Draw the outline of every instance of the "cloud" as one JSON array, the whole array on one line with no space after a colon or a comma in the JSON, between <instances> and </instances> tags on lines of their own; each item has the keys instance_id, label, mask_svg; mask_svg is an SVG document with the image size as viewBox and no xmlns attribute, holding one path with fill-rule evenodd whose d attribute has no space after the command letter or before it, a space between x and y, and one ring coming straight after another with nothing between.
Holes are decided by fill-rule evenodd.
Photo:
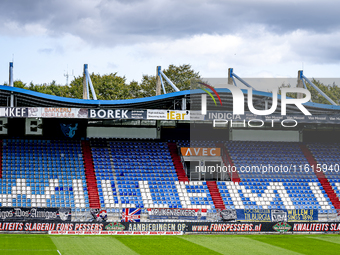
<instances>
[{"instance_id":1,"label":"cloud","mask_svg":"<svg viewBox=\"0 0 340 255\"><path fill-rule=\"evenodd\" d=\"M0 8L3 12L0 16L0 41L3 51L0 53L10 59L13 52L24 61L36 61L36 67L42 63L48 71L35 73L33 78L44 73L50 75L43 78L49 80L56 64L60 66L60 78L52 79L64 79L62 69L68 64L74 68L78 67L81 74L83 64L88 63L94 72L105 73L116 71L130 79L140 79L141 74L154 74L155 65L161 65L165 68L170 64L178 65L187 63L206 77L217 77L226 76L228 67L234 67L238 74L245 77L258 76L275 77L289 74L295 76L302 63L313 71L322 69L326 71L338 69L337 65L340 61L340 18L340 2L328 0L323 1L309 0L228 0L171 0L133 0L127 1L117 0L1 0ZM7 77L7 73L1 76Z\"/></svg>"},{"instance_id":2,"label":"cloud","mask_svg":"<svg viewBox=\"0 0 340 255\"><path fill-rule=\"evenodd\" d=\"M53 49L51 48L42 48L44 49L39 49L38 52L41 53L45 54L49 54L53 52Z\"/></svg>"},{"instance_id":3,"label":"cloud","mask_svg":"<svg viewBox=\"0 0 340 255\"><path fill-rule=\"evenodd\" d=\"M328 64L339 63L340 59L340 46L338 42L340 41L340 31L336 31L332 33L309 33L306 31L301 31L299 30L292 33L289 39L289 42L291 46L291 50L297 58L299 56L304 60L309 61L315 63L324 64Z\"/></svg>"},{"instance_id":4,"label":"cloud","mask_svg":"<svg viewBox=\"0 0 340 255\"><path fill-rule=\"evenodd\" d=\"M112 62L108 62L107 64L107 68L110 69L117 69L118 67L118 65Z\"/></svg>"},{"instance_id":5,"label":"cloud","mask_svg":"<svg viewBox=\"0 0 340 255\"><path fill-rule=\"evenodd\" d=\"M237 66L254 69L254 67L269 67L283 64L298 63L303 63L331 64L340 62L340 45L337 43L340 39L340 32L336 32L322 36L324 40L320 40L320 35L305 31L296 31L279 35L267 31L262 27L252 26L252 31L256 31L261 36L254 37L250 34L226 35L210 35L208 34L196 35L190 38L184 38L166 42L145 43L134 46L135 52L139 52L138 58L146 61L151 58L161 56L165 59L176 59L176 64L185 63L199 63L198 70L203 70L213 73L225 73L228 67ZM268 73L268 70L259 71L261 73Z\"/></svg>"},{"instance_id":6,"label":"cloud","mask_svg":"<svg viewBox=\"0 0 340 255\"><path fill-rule=\"evenodd\" d=\"M17 29L18 34L25 33L20 29L24 26L39 26L41 30L53 36L62 36L66 34L72 34L94 45L103 45L109 47L121 44L134 44L140 42L161 41L165 39L172 39L190 37L197 34L220 34L251 33L254 37L260 36L248 29L254 26L262 26L272 33L279 34L289 33L298 29L318 33L328 33L338 29L340 24L339 16L340 2L328 1L273 1L261 0L257 1L247 0L214 1L196 0L179 1L149 0L132 1L90 0L79 1L73 0L46 1L42 0L12 0L0 1L0 10L7 10L0 16L0 22L4 24L12 23L12 27L2 27L0 33L10 33Z\"/></svg>"}]
</instances>

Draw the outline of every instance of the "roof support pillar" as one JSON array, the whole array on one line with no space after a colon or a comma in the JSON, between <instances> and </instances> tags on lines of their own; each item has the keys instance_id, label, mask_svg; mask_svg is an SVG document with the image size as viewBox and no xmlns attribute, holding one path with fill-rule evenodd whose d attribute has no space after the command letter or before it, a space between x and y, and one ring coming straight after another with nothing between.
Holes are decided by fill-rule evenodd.
<instances>
[{"instance_id":1,"label":"roof support pillar","mask_svg":"<svg viewBox=\"0 0 340 255\"><path fill-rule=\"evenodd\" d=\"M84 64L83 75L83 99L89 99L89 94L88 85L86 73L86 68L87 70L88 66L87 64Z\"/></svg>"},{"instance_id":2,"label":"roof support pillar","mask_svg":"<svg viewBox=\"0 0 340 255\"><path fill-rule=\"evenodd\" d=\"M13 62L10 62L9 65L9 86L14 87L13 74ZM13 92L11 92L10 99L10 107L14 107L14 97Z\"/></svg>"},{"instance_id":3,"label":"roof support pillar","mask_svg":"<svg viewBox=\"0 0 340 255\"><path fill-rule=\"evenodd\" d=\"M303 84L302 73L304 73L300 70L301 71L298 71L297 83L297 87L300 88L304 88L304 82ZM301 93L297 93L297 98L299 99L303 98L303 94Z\"/></svg>"},{"instance_id":4,"label":"roof support pillar","mask_svg":"<svg viewBox=\"0 0 340 255\"><path fill-rule=\"evenodd\" d=\"M156 96L161 95L161 88L162 84L161 83L161 79L159 73L160 66L157 66L156 71Z\"/></svg>"},{"instance_id":5,"label":"roof support pillar","mask_svg":"<svg viewBox=\"0 0 340 255\"><path fill-rule=\"evenodd\" d=\"M182 110L185 111L186 109L186 100L187 102L186 98L182 98Z\"/></svg>"},{"instance_id":6,"label":"roof support pillar","mask_svg":"<svg viewBox=\"0 0 340 255\"><path fill-rule=\"evenodd\" d=\"M232 76L233 68L229 68L228 71L228 85L233 85L233 81Z\"/></svg>"}]
</instances>

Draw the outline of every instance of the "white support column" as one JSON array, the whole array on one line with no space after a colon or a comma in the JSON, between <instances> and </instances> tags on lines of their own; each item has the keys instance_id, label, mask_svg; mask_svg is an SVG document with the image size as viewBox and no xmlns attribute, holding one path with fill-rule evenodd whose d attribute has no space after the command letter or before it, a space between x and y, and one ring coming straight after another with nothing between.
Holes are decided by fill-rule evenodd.
<instances>
[{"instance_id":1,"label":"white support column","mask_svg":"<svg viewBox=\"0 0 340 255\"><path fill-rule=\"evenodd\" d=\"M10 87L14 87L13 74L13 62L10 62L9 69L9 85ZM11 92L10 99L10 107L14 107L14 97L13 92Z\"/></svg>"}]
</instances>

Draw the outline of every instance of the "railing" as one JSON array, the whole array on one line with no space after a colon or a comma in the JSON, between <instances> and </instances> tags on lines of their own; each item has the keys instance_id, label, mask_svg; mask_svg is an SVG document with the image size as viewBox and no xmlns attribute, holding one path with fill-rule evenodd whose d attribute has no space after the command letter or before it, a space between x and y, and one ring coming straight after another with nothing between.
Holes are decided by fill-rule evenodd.
<instances>
[{"instance_id":1,"label":"railing","mask_svg":"<svg viewBox=\"0 0 340 255\"><path fill-rule=\"evenodd\" d=\"M226 154L226 150L224 146L221 145L221 153L222 151L221 155L223 163L226 165L227 168L229 164L228 159ZM231 180L232 180L232 176L233 172L231 171L229 172L228 172L230 179Z\"/></svg>"},{"instance_id":2,"label":"railing","mask_svg":"<svg viewBox=\"0 0 340 255\"><path fill-rule=\"evenodd\" d=\"M186 165L185 162L184 158L176 141L177 152L180 157L181 161L182 164L185 171L186 176L188 176L188 170Z\"/></svg>"}]
</instances>

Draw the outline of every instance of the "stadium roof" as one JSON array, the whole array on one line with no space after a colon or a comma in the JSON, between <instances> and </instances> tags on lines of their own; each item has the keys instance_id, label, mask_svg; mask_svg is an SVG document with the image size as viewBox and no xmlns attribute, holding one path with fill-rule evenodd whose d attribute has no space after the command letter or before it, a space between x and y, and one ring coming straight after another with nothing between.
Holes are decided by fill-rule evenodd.
<instances>
[{"instance_id":1,"label":"stadium roof","mask_svg":"<svg viewBox=\"0 0 340 255\"><path fill-rule=\"evenodd\" d=\"M182 99L186 97L187 105L186 109L196 110L200 110L201 93L206 93L199 89L195 90L189 90L170 93L157 96L143 98L120 100L92 100L68 98L50 95L19 88L6 86L0 86L0 106L5 107L9 106L10 95L13 94L15 98L14 106L19 107L56 107L79 108L104 108L144 109L181 109ZM220 96L224 106L216 105L211 98L207 97L208 110L227 111L232 111L232 95L229 89L221 88L216 90ZM321 104L308 102L303 105L313 114L340 114L340 106ZM271 93L259 91L253 91L253 103L255 108L260 110L265 108L265 101L269 102L267 107L271 107L272 95ZM287 114L302 113L295 105L287 105ZM276 113L280 113L281 109L281 98L279 94L278 99L278 105ZM242 90L245 96L245 110L248 111L247 100L247 90Z\"/></svg>"}]
</instances>

